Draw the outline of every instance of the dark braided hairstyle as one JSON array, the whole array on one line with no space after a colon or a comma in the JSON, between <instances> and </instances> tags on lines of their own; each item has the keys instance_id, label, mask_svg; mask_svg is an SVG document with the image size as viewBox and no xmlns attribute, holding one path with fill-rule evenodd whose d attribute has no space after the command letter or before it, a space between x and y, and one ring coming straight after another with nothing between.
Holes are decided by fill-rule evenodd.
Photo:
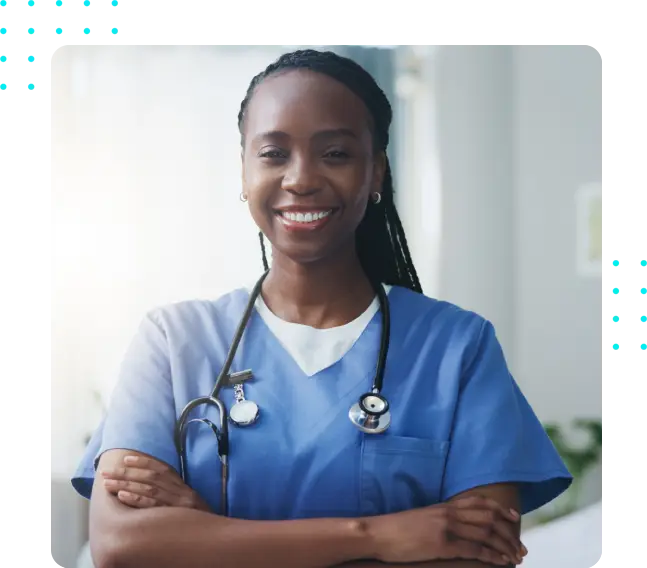
<instances>
[{"instance_id":1,"label":"dark braided hairstyle","mask_svg":"<svg viewBox=\"0 0 647 568\"><path fill-rule=\"evenodd\" d=\"M403 286L422 294L422 289L409 251L405 234L395 206L393 184L390 166L387 157L380 204L369 202L364 217L356 231L356 249L361 264L371 282ZM244 143L244 124L245 112L257 86L267 77L292 70L305 69L326 75L342 83L356 94L366 104L372 119L372 132L376 151L386 153L389 140L389 129L392 118L391 106L386 96L369 73L354 61L329 51L324 52L308 49L285 54L253 78L242 102L238 118L238 126ZM259 235L264 269L269 269L262 231Z\"/></svg>"}]
</instances>

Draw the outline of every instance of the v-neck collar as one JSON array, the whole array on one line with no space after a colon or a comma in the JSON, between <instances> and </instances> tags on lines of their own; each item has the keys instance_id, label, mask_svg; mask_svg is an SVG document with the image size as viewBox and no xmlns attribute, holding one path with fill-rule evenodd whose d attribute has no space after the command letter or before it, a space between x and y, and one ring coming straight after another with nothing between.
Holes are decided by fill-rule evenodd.
<instances>
[{"instance_id":1,"label":"v-neck collar","mask_svg":"<svg viewBox=\"0 0 647 568\"><path fill-rule=\"evenodd\" d=\"M288 322L276 316L259 295L255 307L256 311L263 320L266 326L306 376L313 377L343 359L361 337L363 333L379 310L379 303L377 296L366 310L354 320L341 326L325 329L316 329L305 325ZM385 286L387 296L391 287Z\"/></svg>"},{"instance_id":2,"label":"v-neck collar","mask_svg":"<svg viewBox=\"0 0 647 568\"><path fill-rule=\"evenodd\" d=\"M271 406L274 412L280 412L291 417L291 424L301 424L300 428L321 429L335 421L340 412L347 412L347 406L353 403L361 392L367 392L371 388L377 368L382 328L381 311L377 311L349 351L338 361L311 377L307 376L272 332L258 312L254 308L235 360L236 368L252 368L257 379L246 386L246 397L264 407ZM388 375L394 359L398 359L399 343L393 335L400 290L392 289L387 297L392 314L391 323L391 337L385 375ZM323 403L327 411L313 416L309 400L317 400L320 407ZM240 299L244 301L250 297L248 293Z\"/></svg>"}]
</instances>

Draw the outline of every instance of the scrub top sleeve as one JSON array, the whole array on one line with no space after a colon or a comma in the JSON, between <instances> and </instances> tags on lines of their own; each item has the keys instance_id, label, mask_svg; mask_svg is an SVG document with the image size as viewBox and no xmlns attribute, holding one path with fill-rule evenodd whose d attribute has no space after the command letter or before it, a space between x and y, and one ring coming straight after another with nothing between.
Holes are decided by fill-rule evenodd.
<instances>
[{"instance_id":1,"label":"scrub top sleeve","mask_svg":"<svg viewBox=\"0 0 647 568\"><path fill-rule=\"evenodd\" d=\"M502 350L491 324L484 320L475 355L466 370L460 389L444 477L441 498L445 501L464 491L485 485L510 482L519 485L522 515L551 501L568 488L572 478L540 422L509 372Z\"/></svg>"},{"instance_id":2,"label":"scrub top sleeve","mask_svg":"<svg viewBox=\"0 0 647 568\"><path fill-rule=\"evenodd\" d=\"M83 497L90 498L95 471L100 457L105 451L112 449L123 449L136 451L146 454L179 470L179 461L175 448L173 436L176 414L170 367L170 361L166 336L154 313L150 312L143 320L124 357L119 378L113 393L106 417L94 433L72 480L72 485Z\"/></svg>"}]
</instances>

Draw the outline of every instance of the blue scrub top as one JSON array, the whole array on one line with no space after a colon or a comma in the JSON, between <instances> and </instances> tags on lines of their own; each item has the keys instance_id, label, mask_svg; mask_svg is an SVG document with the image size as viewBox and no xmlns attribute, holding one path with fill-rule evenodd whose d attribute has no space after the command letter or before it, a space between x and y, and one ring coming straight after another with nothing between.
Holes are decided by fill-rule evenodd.
<instances>
[{"instance_id":1,"label":"blue scrub top","mask_svg":"<svg viewBox=\"0 0 647 568\"><path fill-rule=\"evenodd\" d=\"M260 405L260 421L248 428L230 427L229 515L240 518L270 520L316 517L353 517L382 514L440 503L468 489L493 483L518 482L523 514L542 506L567 489L572 478L510 373L491 324L476 314L395 285L388 296L391 308L391 337L382 392L391 403L392 425L384 434L363 434L348 420L348 409L371 387L379 351L381 320L379 311L350 350L339 362L308 378L254 310L230 371L253 370L254 378L245 383L245 396ZM140 451L180 469L173 439L174 424L186 403L211 391L250 295L242 288L214 301L191 301L160 308L147 313L126 355L107 415L93 436L72 482L78 492L89 499L98 458L106 450L118 448ZM220 511L220 467L215 436L207 426L191 425L188 444L188 466L191 485L215 511ZM230 410L235 400L232 388L222 390L221 398ZM192 415L218 421L218 415L210 410Z\"/></svg>"}]
</instances>

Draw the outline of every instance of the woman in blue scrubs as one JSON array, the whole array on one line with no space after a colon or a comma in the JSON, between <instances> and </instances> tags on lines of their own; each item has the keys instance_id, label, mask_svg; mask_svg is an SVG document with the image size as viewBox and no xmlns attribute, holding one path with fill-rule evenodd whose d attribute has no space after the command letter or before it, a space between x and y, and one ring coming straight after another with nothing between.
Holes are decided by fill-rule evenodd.
<instances>
[{"instance_id":1,"label":"woman in blue scrubs","mask_svg":"<svg viewBox=\"0 0 647 568\"><path fill-rule=\"evenodd\" d=\"M368 73L351 61L328 52L305 50L285 55L253 79L238 116L242 145L243 195L260 233L263 263L270 269L233 362L232 371L253 370L253 378L243 384L244 396L260 407L259 419L247 428L230 427L228 516L219 515L222 489L217 443L209 427L190 430L187 455L190 487L182 481L173 435L176 421L187 402L211 392L251 293L244 287L213 301L190 301L156 309L146 315L127 353L105 422L95 433L72 483L91 502L90 543L97 567L257 567L308 568L405 565L470 568L519 564L527 552L519 539L519 517L557 497L572 479L509 371L492 325L476 314L423 295L396 209L386 150L391 116L390 103ZM391 332L382 393L390 403L392 423L383 434L365 434L349 421L348 410L371 386L379 351L382 325L375 286L384 286L391 312ZM219 396L230 410L238 398L233 388L224 388ZM272 246L272 265L266 262L264 236Z\"/></svg>"}]
</instances>

